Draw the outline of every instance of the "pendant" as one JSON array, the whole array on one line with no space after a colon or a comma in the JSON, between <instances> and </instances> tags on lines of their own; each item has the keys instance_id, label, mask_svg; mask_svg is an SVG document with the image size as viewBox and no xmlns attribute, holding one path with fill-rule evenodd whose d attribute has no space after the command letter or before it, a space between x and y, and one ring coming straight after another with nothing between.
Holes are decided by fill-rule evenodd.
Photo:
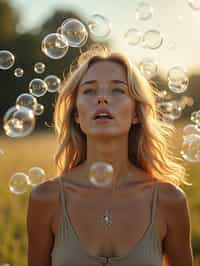
<instances>
[{"instance_id":1,"label":"pendant","mask_svg":"<svg viewBox=\"0 0 200 266\"><path fill-rule=\"evenodd\" d=\"M105 209L103 217L103 221L102 222L107 226L108 226L112 225L112 221L110 211L109 209Z\"/></svg>"}]
</instances>

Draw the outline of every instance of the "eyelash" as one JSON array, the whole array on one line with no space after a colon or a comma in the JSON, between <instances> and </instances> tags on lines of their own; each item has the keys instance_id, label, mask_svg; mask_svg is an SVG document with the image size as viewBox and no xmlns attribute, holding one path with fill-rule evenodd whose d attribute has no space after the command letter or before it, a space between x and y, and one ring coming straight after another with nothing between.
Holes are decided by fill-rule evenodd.
<instances>
[{"instance_id":1,"label":"eyelash","mask_svg":"<svg viewBox=\"0 0 200 266\"><path fill-rule=\"evenodd\" d=\"M115 91L113 90L118 91L121 93L125 94L125 91L123 89L117 88L113 88L112 91ZM94 89L85 89L83 92L83 94L87 94L88 92L92 92L96 90Z\"/></svg>"}]
</instances>

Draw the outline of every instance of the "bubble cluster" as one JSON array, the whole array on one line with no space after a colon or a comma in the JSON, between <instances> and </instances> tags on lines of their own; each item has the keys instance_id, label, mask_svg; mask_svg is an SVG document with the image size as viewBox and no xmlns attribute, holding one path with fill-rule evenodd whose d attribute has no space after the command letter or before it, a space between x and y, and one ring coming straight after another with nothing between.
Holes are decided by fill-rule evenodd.
<instances>
[{"instance_id":1,"label":"bubble cluster","mask_svg":"<svg viewBox=\"0 0 200 266\"><path fill-rule=\"evenodd\" d=\"M97 187L106 187L111 185L113 180L114 171L112 166L111 164L99 161L92 164L89 170L89 179L92 184Z\"/></svg>"}]
</instances>

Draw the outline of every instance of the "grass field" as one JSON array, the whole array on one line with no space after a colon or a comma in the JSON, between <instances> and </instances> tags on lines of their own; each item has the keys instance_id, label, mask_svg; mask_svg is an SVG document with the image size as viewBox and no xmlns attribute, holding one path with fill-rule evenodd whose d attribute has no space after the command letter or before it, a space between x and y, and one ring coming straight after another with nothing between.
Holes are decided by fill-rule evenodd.
<instances>
[{"instance_id":1,"label":"grass field","mask_svg":"<svg viewBox=\"0 0 200 266\"><path fill-rule=\"evenodd\" d=\"M44 169L46 173L46 179L50 179L55 177L55 167L53 161L53 156L55 149L55 136L51 133L34 133L33 135L22 139L12 139L5 136L0 136L0 149L4 149L4 155L0 155L0 240L0 265L6 262L11 264L11 266L27 266L27 249L26 226L26 217L28 198L29 192L19 196L11 193L8 188L9 179L15 172L23 172L28 173L28 169L34 166L38 166ZM186 163L186 168L193 186L182 187L187 194L191 213L192 235L192 244L195 257L195 265L200 265L200 193L200 183L199 179L200 175L200 164L196 164ZM174 143L176 143L177 153L180 149L181 141L181 130L183 125L179 125Z\"/></svg>"}]
</instances>

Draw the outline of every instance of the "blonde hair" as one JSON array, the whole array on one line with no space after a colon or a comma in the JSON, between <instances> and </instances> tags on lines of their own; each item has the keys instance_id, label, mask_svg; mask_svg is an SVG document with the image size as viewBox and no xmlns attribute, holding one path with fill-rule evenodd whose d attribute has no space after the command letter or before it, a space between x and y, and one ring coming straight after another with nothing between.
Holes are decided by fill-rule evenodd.
<instances>
[{"instance_id":1,"label":"blonde hair","mask_svg":"<svg viewBox=\"0 0 200 266\"><path fill-rule=\"evenodd\" d=\"M125 66L127 73L129 91L131 95L136 103L136 114L139 119L140 123L131 126L128 138L128 155L131 162L145 171L154 178L164 182L168 182L177 185L186 184L191 185L186 179L185 169L181 164L181 159L174 156L167 140L174 133L174 127L162 121L159 117L155 102L156 91L154 87L143 77L135 65L131 63L129 59L124 55L120 53L114 52L104 47L97 46L81 54L75 67L69 73L58 96L55 106L54 117L54 123L58 141L58 148L54 157L57 168L57 175L63 175L86 160L86 137L74 119L76 95L79 84L89 67L94 63L101 60L109 60L117 62Z\"/></svg>"}]
</instances>

